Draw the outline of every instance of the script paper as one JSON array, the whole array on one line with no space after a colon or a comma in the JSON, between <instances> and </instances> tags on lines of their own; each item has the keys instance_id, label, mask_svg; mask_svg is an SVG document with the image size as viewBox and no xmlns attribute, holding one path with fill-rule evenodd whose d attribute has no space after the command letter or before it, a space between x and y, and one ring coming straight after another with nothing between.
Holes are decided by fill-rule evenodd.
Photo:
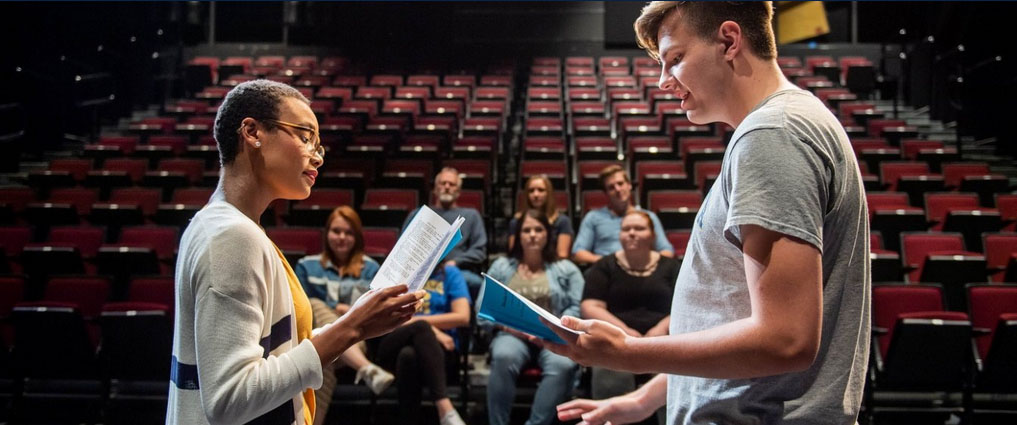
<instances>
[{"instance_id":1,"label":"script paper","mask_svg":"<svg viewBox=\"0 0 1017 425\"><path fill-rule=\"evenodd\" d=\"M465 220L461 215L451 225L443 218L425 205L420 208L390 252L370 285L373 290L405 283L409 286L409 291L415 291L421 288L439 261L445 257L462 237L460 228Z\"/></svg>"},{"instance_id":2,"label":"script paper","mask_svg":"<svg viewBox=\"0 0 1017 425\"><path fill-rule=\"evenodd\" d=\"M579 332L561 325L560 319L524 297L490 276L483 274L485 280L477 301L477 314L479 318L485 319L542 339L561 344L566 342L549 329L539 318L543 317L556 328L578 337Z\"/></svg>"}]
</instances>

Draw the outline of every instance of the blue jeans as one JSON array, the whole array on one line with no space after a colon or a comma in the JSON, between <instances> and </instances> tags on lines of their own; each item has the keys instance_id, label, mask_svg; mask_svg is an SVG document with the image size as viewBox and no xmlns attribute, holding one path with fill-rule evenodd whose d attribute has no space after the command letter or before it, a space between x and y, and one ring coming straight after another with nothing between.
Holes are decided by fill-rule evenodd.
<instances>
[{"instance_id":1,"label":"blue jeans","mask_svg":"<svg viewBox=\"0 0 1017 425\"><path fill-rule=\"evenodd\" d=\"M491 357L490 374L487 392L487 402L489 425L509 425L511 406L515 396L517 378L522 369L536 353L538 364L542 370L542 377L535 394L529 418L525 425L549 425L556 417L556 406L565 401L570 396L578 369L578 365L569 359L525 342L506 332L501 332L494 337L491 344Z\"/></svg>"}]
</instances>

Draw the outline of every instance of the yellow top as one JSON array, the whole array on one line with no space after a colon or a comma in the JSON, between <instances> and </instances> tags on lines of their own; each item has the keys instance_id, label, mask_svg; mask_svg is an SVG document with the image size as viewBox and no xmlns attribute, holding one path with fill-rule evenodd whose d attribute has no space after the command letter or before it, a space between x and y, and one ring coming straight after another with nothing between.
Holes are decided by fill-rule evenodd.
<instances>
[{"instance_id":1,"label":"yellow top","mask_svg":"<svg viewBox=\"0 0 1017 425\"><path fill-rule=\"evenodd\" d=\"M313 313L308 299L294 272L282 252L276 247L274 247L285 268L294 304L294 318L296 322L297 342L299 343L311 336L313 327ZM315 410L315 398L313 389L308 388L303 391L303 401L304 423L308 425L312 424Z\"/></svg>"}]
</instances>

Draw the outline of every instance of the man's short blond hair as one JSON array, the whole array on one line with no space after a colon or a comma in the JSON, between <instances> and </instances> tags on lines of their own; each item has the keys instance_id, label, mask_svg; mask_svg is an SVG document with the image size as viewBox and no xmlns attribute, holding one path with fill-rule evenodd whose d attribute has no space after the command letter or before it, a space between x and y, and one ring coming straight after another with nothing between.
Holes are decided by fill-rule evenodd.
<instances>
[{"instance_id":1,"label":"man's short blond hair","mask_svg":"<svg viewBox=\"0 0 1017 425\"><path fill-rule=\"evenodd\" d=\"M601 170L599 174L599 179L603 190L606 192L607 190L606 184L608 179L618 173L622 173L624 179L627 183L631 183L630 179L628 174L622 166L615 164L613 164L608 166Z\"/></svg>"},{"instance_id":2,"label":"man's short blond hair","mask_svg":"<svg viewBox=\"0 0 1017 425\"><path fill-rule=\"evenodd\" d=\"M765 60L775 59L777 55L772 25L773 9L772 2L702 1L654 1L646 4L634 25L638 45L645 50L653 59L660 60L659 55L658 33L663 22L668 15L676 10L682 12L682 23L690 24L691 32L702 39L709 40L713 39L719 26L725 21L733 21L741 27L743 36L748 42L749 50L755 55Z\"/></svg>"}]
</instances>

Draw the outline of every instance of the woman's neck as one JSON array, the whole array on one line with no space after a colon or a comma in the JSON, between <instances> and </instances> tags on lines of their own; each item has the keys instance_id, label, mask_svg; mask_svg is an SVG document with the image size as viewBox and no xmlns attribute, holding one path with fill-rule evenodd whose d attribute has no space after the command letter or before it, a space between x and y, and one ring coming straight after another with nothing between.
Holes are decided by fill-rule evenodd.
<instances>
[{"instance_id":1,"label":"woman's neck","mask_svg":"<svg viewBox=\"0 0 1017 425\"><path fill-rule=\"evenodd\" d=\"M634 270L645 270L654 260L653 251L646 249L637 249L635 250L623 250L622 252L629 267Z\"/></svg>"},{"instance_id":2,"label":"woman's neck","mask_svg":"<svg viewBox=\"0 0 1017 425\"><path fill-rule=\"evenodd\" d=\"M260 224L261 215L272 201L271 197L263 190L259 190L253 180L254 176L250 169L242 170L243 166L236 162L222 169L217 187L212 197L213 200L221 200L229 203L254 222Z\"/></svg>"},{"instance_id":3,"label":"woman's neck","mask_svg":"<svg viewBox=\"0 0 1017 425\"><path fill-rule=\"evenodd\" d=\"M332 254L335 261L334 265L338 268L342 268L349 264L351 257L349 253L345 255Z\"/></svg>"},{"instance_id":4,"label":"woman's neck","mask_svg":"<svg viewBox=\"0 0 1017 425\"><path fill-rule=\"evenodd\" d=\"M522 259L520 263L526 265L529 269L534 271L542 269L544 264L543 259L539 251L530 251L524 250Z\"/></svg>"}]
</instances>

